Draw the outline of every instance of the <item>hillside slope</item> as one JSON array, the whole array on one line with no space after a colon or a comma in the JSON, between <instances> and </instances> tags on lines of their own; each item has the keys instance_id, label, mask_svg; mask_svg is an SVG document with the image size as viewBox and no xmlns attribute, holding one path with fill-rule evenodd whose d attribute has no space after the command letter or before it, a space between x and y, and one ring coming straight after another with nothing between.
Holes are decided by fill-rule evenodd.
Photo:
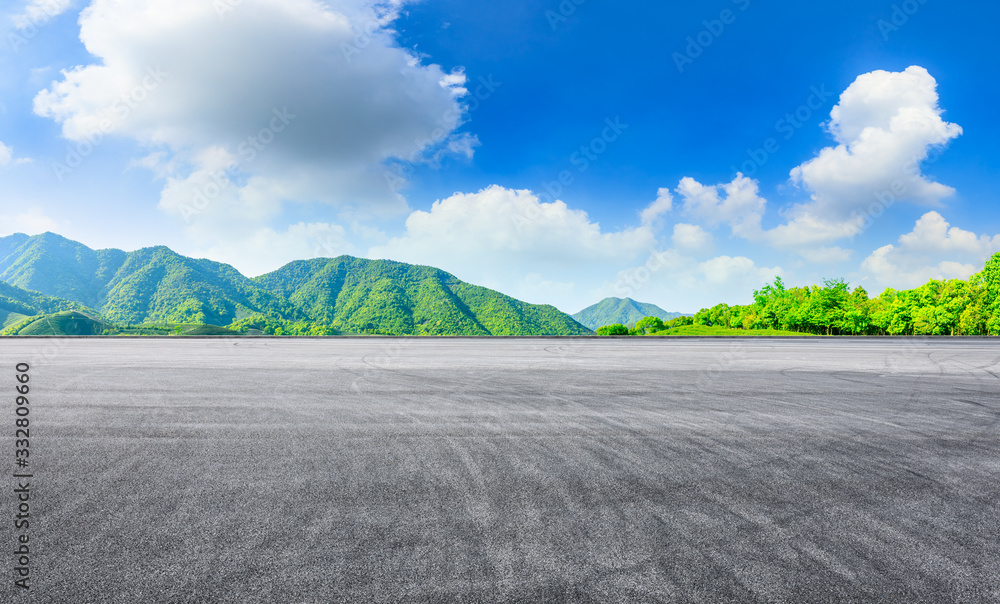
<instances>
[{"instance_id":1,"label":"hillside slope","mask_svg":"<svg viewBox=\"0 0 1000 604\"><path fill-rule=\"evenodd\" d=\"M231 266L209 260L188 258L165 247L152 247L128 253L125 261L107 285L107 291L100 301L99 311L108 319L118 324L131 325L148 322L183 323L199 323L215 325L226 325L245 317L260 314L288 319L300 318L300 313L282 297L254 286L251 281Z\"/></svg>"},{"instance_id":2,"label":"hillside slope","mask_svg":"<svg viewBox=\"0 0 1000 604\"><path fill-rule=\"evenodd\" d=\"M552 306L528 304L490 289L469 284L439 269L385 260L371 260L342 256L334 259L318 259L292 262L278 270L251 280L259 287L286 297L310 318L342 330L355 332L409 335L585 335L589 330Z\"/></svg>"},{"instance_id":3,"label":"hillside slope","mask_svg":"<svg viewBox=\"0 0 1000 604\"><path fill-rule=\"evenodd\" d=\"M52 233L30 237L18 234L0 238L0 279L12 285L65 299L96 310L107 320L124 325L152 322L227 325L238 319L258 314L292 320L303 316L283 298L257 288L232 266L207 260L188 258L165 247L150 247L127 253L118 249L95 250Z\"/></svg>"},{"instance_id":4,"label":"hillside slope","mask_svg":"<svg viewBox=\"0 0 1000 604\"><path fill-rule=\"evenodd\" d=\"M590 329L595 330L600 327L618 323L628 326L634 325L638 321L648 316L655 316L665 321L681 316L683 313L669 312L653 304L638 302L629 298L623 298L609 297L573 315L573 318Z\"/></svg>"},{"instance_id":5,"label":"hillside slope","mask_svg":"<svg viewBox=\"0 0 1000 604\"><path fill-rule=\"evenodd\" d=\"M24 289L37 291L95 308L100 307L103 294L108 282L125 261L127 253L116 249L94 250L51 232L32 237L18 234L0 238L0 280Z\"/></svg>"},{"instance_id":6,"label":"hillside slope","mask_svg":"<svg viewBox=\"0 0 1000 604\"><path fill-rule=\"evenodd\" d=\"M463 282L440 269L384 260L367 260L347 256L293 262L267 275L249 279L227 264L182 256L165 247L150 247L127 253L120 250L95 250L48 232L37 236L14 235L0 239L0 279L97 310L101 320L123 326L146 324L203 324L223 326L246 320L283 323L286 333L331 333L344 332L404 335L587 335L591 331L552 306L528 304L495 291ZM77 309L71 304L49 304L43 308L13 299L7 305L8 324L35 314Z\"/></svg>"},{"instance_id":7,"label":"hillside slope","mask_svg":"<svg viewBox=\"0 0 1000 604\"><path fill-rule=\"evenodd\" d=\"M57 312L77 309L88 310L78 303L22 289L0 281L0 330L29 317L40 314Z\"/></svg>"}]
</instances>

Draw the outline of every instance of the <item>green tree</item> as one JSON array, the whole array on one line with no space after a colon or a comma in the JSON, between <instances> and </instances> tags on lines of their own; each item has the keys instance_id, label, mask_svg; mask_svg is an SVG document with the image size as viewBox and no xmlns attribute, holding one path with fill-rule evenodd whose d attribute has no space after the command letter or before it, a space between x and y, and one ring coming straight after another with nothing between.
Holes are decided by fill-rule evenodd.
<instances>
[{"instance_id":1,"label":"green tree","mask_svg":"<svg viewBox=\"0 0 1000 604\"><path fill-rule=\"evenodd\" d=\"M611 324L613 325L604 326L597 329L597 335L606 336L625 335L629 335L629 329L625 325L619 324Z\"/></svg>"},{"instance_id":2,"label":"green tree","mask_svg":"<svg viewBox=\"0 0 1000 604\"><path fill-rule=\"evenodd\" d=\"M665 329L664 322L659 317L653 316L648 316L638 321L630 332L632 335L644 335L661 331Z\"/></svg>"}]
</instances>

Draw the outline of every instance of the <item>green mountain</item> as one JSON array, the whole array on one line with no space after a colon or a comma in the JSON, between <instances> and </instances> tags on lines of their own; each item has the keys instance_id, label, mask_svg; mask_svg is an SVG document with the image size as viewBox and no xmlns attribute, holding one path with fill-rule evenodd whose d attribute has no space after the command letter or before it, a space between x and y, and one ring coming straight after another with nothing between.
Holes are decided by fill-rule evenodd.
<instances>
[{"instance_id":1,"label":"green mountain","mask_svg":"<svg viewBox=\"0 0 1000 604\"><path fill-rule=\"evenodd\" d=\"M96 308L100 307L104 287L126 259L126 253L120 250L93 250L81 244L52 233L47 233L33 237L17 234L0 239L0 279L19 287L78 302L89 307Z\"/></svg>"},{"instance_id":2,"label":"green mountain","mask_svg":"<svg viewBox=\"0 0 1000 604\"><path fill-rule=\"evenodd\" d=\"M33 237L18 234L0 239L0 278L10 284L66 299L62 305L11 307L12 321L43 312L81 309L66 306L66 300L95 309L101 320L121 326L147 324L202 324L260 329L266 333L327 334L344 332L413 335L565 335L587 334L591 331L552 306L528 304L489 289L472 285L438 269L383 260L368 260L348 257L293 262L274 272L250 280L230 265L182 256L165 247L146 248L127 253L120 250L95 250L50 233Z\"/></svg>"},{"instance_id":3,"label":"green mountain","mask_svg":"<svg viewBox=\"0 0 1000 604\"><path fill-rule=\"evenodd\" d=\"M591 332L555 307L528 304L486 288L468 284L439 269L385 260L371 260L342 256L334 259L318 259L292 262L278 270L251 280L259 287L284 296L312 320L349 332L418 335L581 335Z\"/></svg>"},{"instance_id":4,"label":"green mountain","mask_svg":"<svg viewBox=\"0 0 1000 604\"><path fill-rule=\"evenodd\" d=\"M648 316L655 316L665 321L684 315L680 313L668 312L653 304L638 302L628 298L609 297L596 304L586 308L571 316L576 320L590 329L595 330L600 327L617 323L629 326Z\"/></svg>"},{"instance_id":5,"label":"green mountain","mask_svg":"<svg viewBox=\"0 0 1000 604\"><path fill-rule=\"evenodd\" d=\"M128 253L124 263L107 283L98 308L106 318L116 323L130 325L145 323L197 323L223 326L250 316L261 315L292 319L302 318L301 313L281 297L256 287L232 266L203 259L193 259L180 255L165 247L152 247Z\"/></svg>"},{"instance_id":6,"label":"green mountain","mask_svg":"<svg viewBox=\"0 0 1000 604\"><path fill-rule=\"evenodd\" d=\"M30 291L19 288L0 281L0 329L8 327L29 317L45 313L53 313L65 310L81 309L85 310L80 304Z\"/></svg>"},{"instance_id":7,"label":"green mountain","mask_svg":"<svg viewBox=\"0 0 1000 604\"><path fill-rule=\"evenodd\" d=\"M303 318L286 300L254 287L248 279L231 266L207 260L198 260L179 255L165 247L146 248L127 253L118 249L95 250L52 233L46 233L32 237L19 234L0 238L0 278L10 284L66 299L96 309L107 321L127 325L153 322L225 325L248 316L263 315L291 319Z\"/></svg>"}]
</instances>

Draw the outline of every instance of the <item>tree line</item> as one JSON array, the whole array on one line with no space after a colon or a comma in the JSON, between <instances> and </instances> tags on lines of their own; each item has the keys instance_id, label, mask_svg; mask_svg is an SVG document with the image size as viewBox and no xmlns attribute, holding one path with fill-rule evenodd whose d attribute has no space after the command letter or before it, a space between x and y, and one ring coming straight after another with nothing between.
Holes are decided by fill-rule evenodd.
<instances>
[{"instance_id":1,"label":"tree line","mask_svg":"<svg viewBox=\"0 0 1000 604\"><path fill-rule=\"evenodd\" d=\"M747 305L720 304L699 311L693 316L681 317L665 322L655 317L646 317L630 329L622 325L605 326L597 330L600 335L638 335L658 333L683 325L713 326L744 330L773 329L818 335L1000 335L1000 253L995 253L986 263L983 270L967 279L931 280L915 289L905 290L888 289L872 299L863 287L850 288L843 279L825 280L822 286L787 288L780 277L753 293L754 302Z\"/></svg>"}]
</instances>

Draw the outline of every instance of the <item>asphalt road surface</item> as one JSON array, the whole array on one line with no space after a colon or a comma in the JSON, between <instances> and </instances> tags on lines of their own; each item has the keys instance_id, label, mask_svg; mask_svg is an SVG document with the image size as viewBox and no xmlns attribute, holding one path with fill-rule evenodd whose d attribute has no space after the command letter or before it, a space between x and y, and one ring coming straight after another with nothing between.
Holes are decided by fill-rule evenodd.
<instances>
[{"instance_id":1,"label":"asphalt road surface","mask_svg":"<svg viewBox=\"0 0 1000 604\"><path fill-rule=\"evenodd\" d=\"M16 588L15 478L4 478L0 507L1 602L1000 602L1000 342L982 339L891 340L887 339L538 339L183 339L0 340L0 424L0 472L14 470L15 364L30 362L30 591Z\"/></svg>"}]
</instances>

